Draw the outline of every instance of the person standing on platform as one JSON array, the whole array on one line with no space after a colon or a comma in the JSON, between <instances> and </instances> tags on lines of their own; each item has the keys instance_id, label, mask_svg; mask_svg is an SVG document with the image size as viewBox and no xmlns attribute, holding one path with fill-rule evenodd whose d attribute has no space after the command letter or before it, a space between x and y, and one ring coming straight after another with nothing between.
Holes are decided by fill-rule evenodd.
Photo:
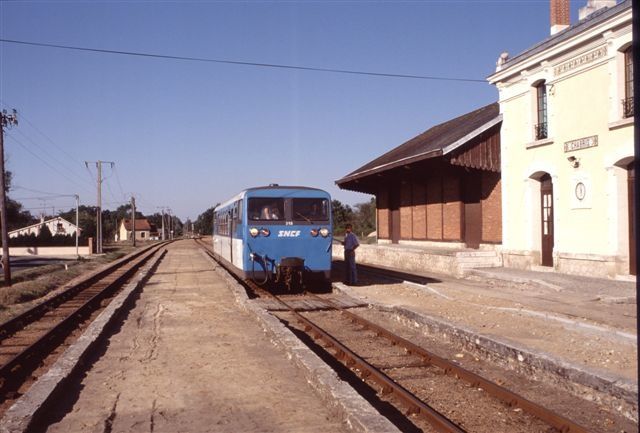
<instances>
[{"instance_id":1,"label":"person standing on platform","mask_svg":"<svg viewBox=\"0 0 640 433\"><path fill-rule=\"evenodd\" d=\"M342 243L344 246L344 257L346 272L346 279L345 283L349 285L353 285L357 284L357 275L355 255L355 251L359 246L359 242L356 236L352 231L352 225L348 223L345 227L346 231L344 240Z\"/></svg>"}]
</instances>

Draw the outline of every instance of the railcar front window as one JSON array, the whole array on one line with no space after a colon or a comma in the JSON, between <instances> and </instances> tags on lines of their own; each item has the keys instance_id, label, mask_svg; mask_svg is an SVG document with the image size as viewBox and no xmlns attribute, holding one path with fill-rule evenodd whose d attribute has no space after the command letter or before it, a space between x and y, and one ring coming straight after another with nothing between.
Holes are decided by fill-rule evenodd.
<instances>
[{"instance_id":1,"label":"railcar front window","mask_svg":"<svg viewBox=\"0 0 640 433\"><path fill-rule=\"evenodd\" d=\"M284 200L281 198L250 198L248 201L248 215L250 220L257 221L279 221L284 220Z\"/></svg>"},{"instance_id":2,"label":"railcar front window","mask_svg":"<svg viewBox=\"0 0 640 433\"><path fill-rule=\"evenodd\" d=\"M297 221L315 222L320 221L328 221L329 217L329 203L327 199L313 198L294 198L292 201L292 207L293 219Z\"/></svg>"}]
</instances>

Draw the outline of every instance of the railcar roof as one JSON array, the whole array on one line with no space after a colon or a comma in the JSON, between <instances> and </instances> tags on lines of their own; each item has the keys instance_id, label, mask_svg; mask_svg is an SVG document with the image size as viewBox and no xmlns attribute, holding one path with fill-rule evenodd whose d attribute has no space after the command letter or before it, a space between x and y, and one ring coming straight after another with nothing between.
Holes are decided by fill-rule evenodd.
<instances>
[{"instance_id":1,"label":"railcar roof","mask_svg":"<svg viewBox=\"0 0 640 433\"><path fill-rule=\"evenodd\" d=\"M264 186L248 188L243 192L248 192L252 191L270 189L275 190L284 189L291 190L289 189L311 190L323 192L326 192L322 190L317 188L301 186L293 186L271 185L267 185L269 186Z\"/></svg>"},{"instance_id":2,"label":"railcar roof","mask_svg":"<svg viewBox=\"0 0 640 433\"><path fill-rule=\"evenodd\" d=\"M317 188L301 186L294 186L272 185L266 185L268 186L263 186L247 188L236 195L215 207L214 211L220 208L224 208L228 206L238 200L244 198L246 194L251 192L258 191L275 190L273 191L284 190L292 190L311 191L324 193L329 195L327 192L321 189Z\"/></svg>"}]
</instances>

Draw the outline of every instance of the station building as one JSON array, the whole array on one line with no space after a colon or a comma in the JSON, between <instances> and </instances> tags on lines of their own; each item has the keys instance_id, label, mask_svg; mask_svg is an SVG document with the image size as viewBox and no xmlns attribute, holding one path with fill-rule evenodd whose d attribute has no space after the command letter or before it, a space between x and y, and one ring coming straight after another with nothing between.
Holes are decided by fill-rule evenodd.
<instances>
[{"instance_id":1,"label":"station building","mask_svg":"<svg viewBox=\"0 0 640 433\"><path fill-rule=\"evenodd\" d=\"M467 268L502 265L522 269L547 270L603 277L635 275L634 231L637 218L633 204L633 61L631 53L631 1L589 0L581 10L579 23L569 25L569 0L551 0L551 37L514 57L504 53L498 59L496 70L488 79L499 91L499 101L434 127L335 181L340 188L371 194L376 196L378 245L375 252L362 251L363 261L408 269L464 274ZM387 251L394 245L406 247L403 254Z\"/></svg>"},{"instance_id":2,"label":"station building","mask_svg":"<svg viewBox=\"0 0 640 433\"><path fill-rule=\"evenodd\" d=\"M340 188L376 195L378 245L396 244L405 246L404 255L393 249L379 247L375 253L363 248L359 249L359 255L370 253L368 261L377 264L395 264L404 268L409 262L418 271L422 266L438 271L456 274L464 274L464 266L494 266L500 262L496 247L501 244L502 236L500 131L501 121L498 103L493 103L431 128L352 172L336 182Z\"/></svg>"},{"instance_id":3,"label":"station building","mask_svg":"<svg viewBox=\"0 0 640 433\"><path fill-rule=\"evenodd\" d=\"M569 26L569 0L551 0L551 37L512 58L505 53L499 59L496 70L488 79L499 91L500 112L502 116L501 142L502 206L503 211L502 258L505 266L527 269L553 268L561 272L593 276L610 277L635 274L634 230L637 219L633 205L634 151L632 27L632 1L590 1L581 9L579 22Z\"/></svg>"}]
</instances>

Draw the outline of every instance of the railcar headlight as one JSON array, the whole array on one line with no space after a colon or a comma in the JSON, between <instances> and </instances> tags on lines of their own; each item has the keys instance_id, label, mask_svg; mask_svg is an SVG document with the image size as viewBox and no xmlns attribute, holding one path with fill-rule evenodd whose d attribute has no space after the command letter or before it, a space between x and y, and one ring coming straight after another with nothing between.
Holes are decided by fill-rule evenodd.
<instances>
[{"instance_id":1,"label":"railcar headlight","mask_svg":"<svg viewBox=\"0 0 640 433\"><path fill-rule=\"evenodd\" d=\"M329 230L326 228L321 228L319 231L320 235L323 237L327 237L329 234Z\"/></svg>"},{"instance_id":2,"label":"railcar headlight","mask_svg":"<svg viewBox=\"0 0 640 433\"><path fill-rule=\"evenodd\" d=\"M318 236L319 232L319 230L317 229L311 229L310 234L311 232L311 236L316 237Z\"/></svg>"},{"instance_id":3,"label":"railcar headlight","mask_svg":"<svg viewBox=\"0 0 640 433\"><path fill-rule=\"evenodd\" d=\"M259 230L257 228L253 227L249 229L249 232L252 237L254 237L258 236L259 232Z\"/></svg>"},{"instance_id":4,"label":"railcar headlight","mask_svg":"<svg viewBox=\"0 0 640 433\"><path fill-rule=\"evenodd\" d=\"M266 228L261 228L260 231L261 235L267 237L270 235L270 230Z\"/></svg>"}]
</instances>

